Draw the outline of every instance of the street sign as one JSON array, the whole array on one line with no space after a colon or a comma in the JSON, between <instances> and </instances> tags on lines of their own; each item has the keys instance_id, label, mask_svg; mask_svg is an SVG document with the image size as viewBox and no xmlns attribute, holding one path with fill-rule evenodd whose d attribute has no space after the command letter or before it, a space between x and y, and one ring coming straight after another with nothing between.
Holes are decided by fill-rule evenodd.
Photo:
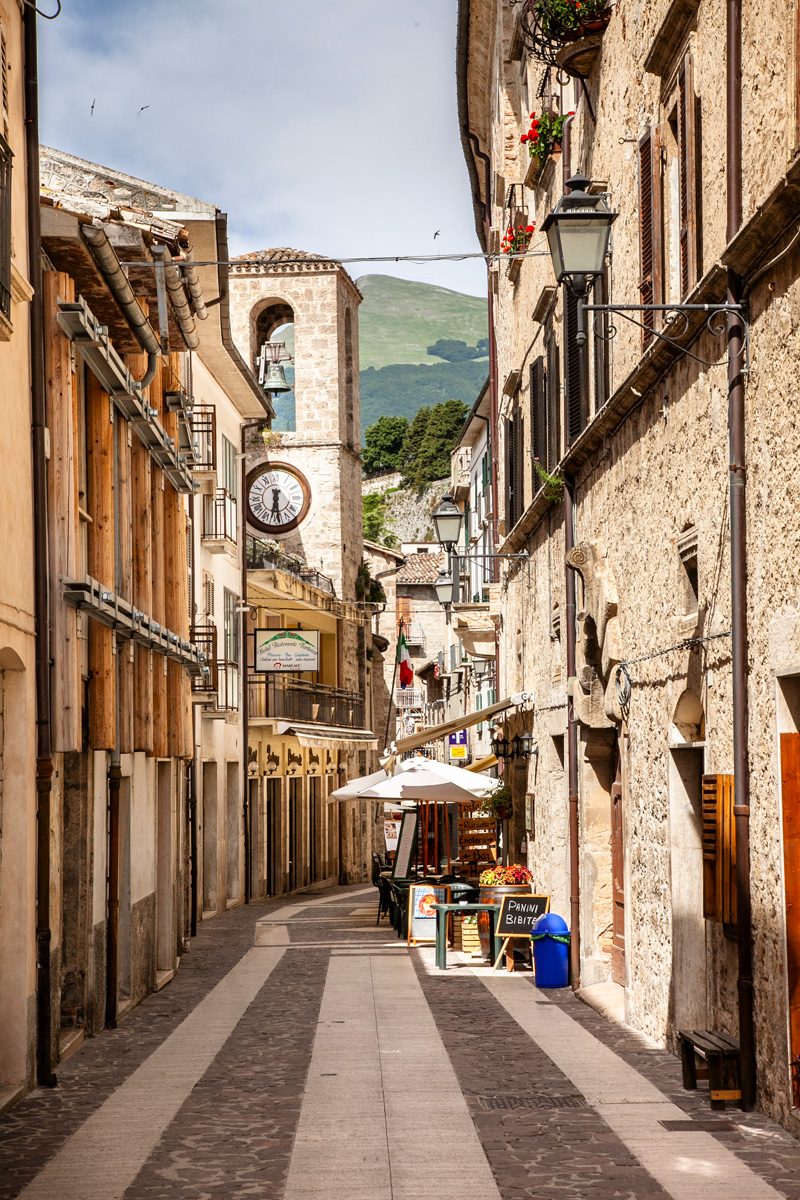
<instances>
[{"instance_id":1,"label":"street sign","mask_svg":"<svg viewBox=\"0 0 800 1200\"><path fill-rule=\"evenodd\" d=\"M450 734L448 738L449 748L449 756L451 760L466 760L468 756L468 732L465 728Z\"/></svg>"},{"instance_id":2,"label":"street sign","mask_svg":"<svg viewBox=\"0 0 800 1200\"><path fill-rule=\"evenodd\" d=\"M260 672L302 672L319 670L319 632L303 630L280 630L259 629L255 630L255 671Z\"/></svg>"}]
</instances>

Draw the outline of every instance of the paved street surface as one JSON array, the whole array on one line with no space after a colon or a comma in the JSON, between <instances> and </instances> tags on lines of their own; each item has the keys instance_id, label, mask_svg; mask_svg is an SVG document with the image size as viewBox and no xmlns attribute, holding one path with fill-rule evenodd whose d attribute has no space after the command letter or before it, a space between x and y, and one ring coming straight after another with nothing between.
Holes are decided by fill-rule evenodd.
<instances>
[{"instance_id":1,"label":"paved street surface","mask_svg":"<svg viewBox=\"0 0 800 1200\"><path fill-rule=\"evenodd\" d=\"M757 1114L710 1114L706 1094L682 1091L678 1060L600 1016L567 992L536 990L530 975L494 975L456 954L446 974L435 971L432 949L407 950L386 926L375 928L376 891L356 887L234 910L203 925L174 982L131 1013L116 1030L87 1043L60 1068L58 1089L37 1091L0 1120L0 1200L240 1200L517 1200L612 1200L800 1200L800 1143Z\"/></svg>"}]
</instances>

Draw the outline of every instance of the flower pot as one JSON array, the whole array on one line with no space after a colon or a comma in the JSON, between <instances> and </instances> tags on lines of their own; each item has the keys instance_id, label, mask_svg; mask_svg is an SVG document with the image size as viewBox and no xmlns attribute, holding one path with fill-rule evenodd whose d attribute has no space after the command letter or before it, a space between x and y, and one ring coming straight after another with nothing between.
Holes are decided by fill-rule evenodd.
<instances>
[{"instance_id":1,"label":"flower pot","mask_svg":"<svg viewBox=\"0 0 800 1200\"><path fill-rule=\"evenodd\" d=\"M548 31L549 35L559 42L572 42L588 36L593 33L604 31L609 22L612 11L608 9L574 28L566 28L555 23L551 24Z\"/></svg>"},{"instance_id":2,"label":"flower pot","mask_svg":"<svg viewBox=\"0 0 800 1200\"><path fill-rule=\"evenodd\" d=\"M496 808L496 820L506 820L510 819L512 812L511 806L503 805Z\"/></svg>"},{"instance_id":3,"label":"flower pot","mask_svg":"<svg viewBox=\"0 0 800 1200\"><path fill-rule=\"evenodd\" d=\"M479 903L500 903L504 895L531 894L531 883L512 885L482 885L480 889ZM483 959L488 963L493 961L492 954L493 948L489 943L489 914L484 912L478 912L478 929ZM523 942L516 939L512 942L515 952L515 961L530 962L530 945L527 941ZM517 955L518 949L520 953L519 959Z\"/></svg>"},{"instance_id":4,"label":"flower pot","mask_svg":"<svg viewBox=\"0 0 800 1200\"><path fill-rule=\"evenodd\" d=\"M551 145L550 150L550 154L561 153L562 149L562 139L554 139Z\"/></svg>"}]
</instances>

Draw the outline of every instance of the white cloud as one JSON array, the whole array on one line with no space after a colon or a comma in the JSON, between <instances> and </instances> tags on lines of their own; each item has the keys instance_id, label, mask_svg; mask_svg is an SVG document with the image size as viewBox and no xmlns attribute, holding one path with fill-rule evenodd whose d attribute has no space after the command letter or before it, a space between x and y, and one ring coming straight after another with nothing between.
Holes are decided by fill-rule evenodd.
<instances>
[{"instance_id":1,"label":"white cloud","mask_svg":"<svg viewBox=\"0 0 800 1200\"><path fill-rule=\"evenodd\" d=\"M455 48L456 0L126 0L64 0L64 14L53 23L39 22L42 140L47 144L214 202L228 212L234 253L283 244L337 256L447 253L478 249L456 115ZM389 273L485 295L485 267L478 261L416 267L411 264L353 265L352 274Z\"/></svg>"}]
</instances>

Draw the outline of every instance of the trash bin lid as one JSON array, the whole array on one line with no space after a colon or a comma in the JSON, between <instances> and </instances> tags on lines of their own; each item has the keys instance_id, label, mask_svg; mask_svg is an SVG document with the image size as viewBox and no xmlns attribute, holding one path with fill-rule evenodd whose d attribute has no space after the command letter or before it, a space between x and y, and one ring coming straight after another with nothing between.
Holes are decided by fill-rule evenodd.
<instances>
[{"instance_id":1,"label":"trash bin lid","mask_svg":"<svg viewBox=\"0 0 800 1200\"><path fill-rule=\"evenodd\" d=\"M556 933L561 934L569 932L568 926L562 917L554 913L546 913L539 917L533 925L533 932L538 934L549 933L554 934Z\"/></svg>"}]
</instances>

